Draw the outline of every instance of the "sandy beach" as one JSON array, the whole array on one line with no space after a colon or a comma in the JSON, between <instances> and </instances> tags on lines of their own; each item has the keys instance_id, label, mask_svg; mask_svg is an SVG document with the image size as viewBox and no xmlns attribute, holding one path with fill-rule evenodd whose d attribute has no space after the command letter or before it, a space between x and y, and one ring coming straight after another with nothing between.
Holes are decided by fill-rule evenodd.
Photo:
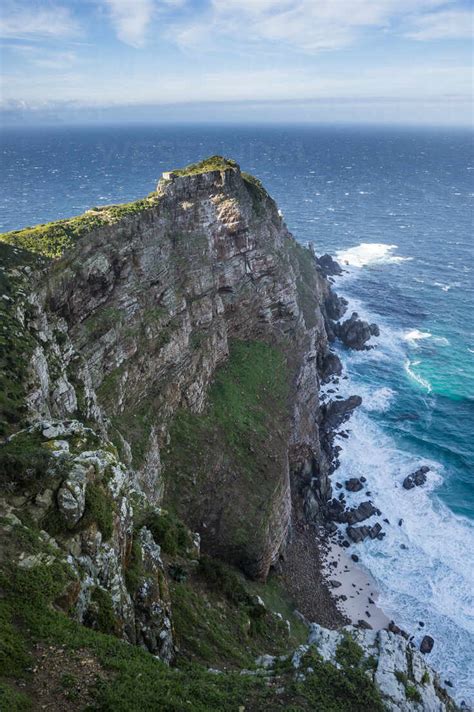
<instances>
[{"instance_id":1,"label":"sandy beach","mask_svg":"<svg viewBox=\"0 0 474 712\"><path fill-rule=\"evenodd\" d=\"M352 625L360 625L361 620L376 630L387 628L390 621L381 608L377 605L378 595L374 579L357 563L353 561L343 548L335 543L327 542L323 546L322 557L323 573L330 591L340 612L351 621Z\"/></svg>"}]
</instances>

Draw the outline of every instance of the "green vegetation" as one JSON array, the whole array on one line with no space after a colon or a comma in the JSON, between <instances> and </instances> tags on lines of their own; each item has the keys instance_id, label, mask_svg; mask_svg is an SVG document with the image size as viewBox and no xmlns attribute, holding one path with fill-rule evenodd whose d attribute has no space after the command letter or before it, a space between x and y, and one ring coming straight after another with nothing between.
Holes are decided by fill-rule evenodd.
<instances>
[{"instance_id":1,"label":"green vegetation","mask_svg":"<svg viewBox=\"0 0 474 712\"><path fill-rule=\"evenodd\" d=\"M422 698L419 692L415 686L410 680L407 674L399 670L395 670L395 676L398 681L404 686L405 690L406 699L416 702L421 702ZM425 678L426 670L422 679L422 683L425 684L424 680ZM429 682L429 675L428 680Z\"/></svg>"},{"instance_id":2,"label":"green vegetation","mask_svg":"<svg viewBox=\"0 0 474 712\"><path fill-rule=\"evenodd\" d=\"M101 227L114 224L125 217L137 214L155 207L159 202L159 194L153 193L146 198L126 204L105 206L93 208L82 215L49 223L0 234L0 241L13 245L49 258L56 258L60 256L86 234Z\"/></svg>"},{"instance_id":3,"label":"green vegetation","mask_svg":"<svg viewBox=\"0 0 474 712\"><path fill-rule=\"evenodd\" d=\"M253 207L256 214L260 217L264 214L263 205L263 201L269 197L263 185L257 178L250 174L242 171L242 177L245 185L252 199Z\"/></svg>"},{"instance_id":4,"label":"green vegetation","mask_svg":"<svg viewBox=\"0 0 474 712\"><path fill-rule=\"evenodd\" d=\"M422 684L425 685L430 683L430 678L429 674L427 670L425 670L421 679Z\"/></svg>"},{"instance_id":5,"label":"green vegetation","mask_svg":"<svg viewBox=\"0 0 474 712\"><path fill-rule=\"evenodd\" d=\"M265 539L276 492L281 485L282 471L286 463L285 438L289 417L287 398L290 380L285 358L280 350L261 342L235 342L231 344L229 360L217 371L209 393L208 406L204 412L197 415L184 410L178 411L170 430L170 447L163 453L164 475L166 479L168 508L173 511L194 530L206 516L206 511L221 511L219 540L228 539L229 545L224 557L250 572L251 562L259 556L250 547L258 548Z\"/></svg>"},{"instance_id":6,"label":"green vegetation","mask_svg":"<svg viewBox=\"0 0 474 712\"><path fill-rule=\"evenodd\" d=\"M348 633L344 633L343 638L336 651L336 660L344 667L359 667L364 657L363 649L357 644L352 636Z\"/></svg>"},{"instance_id":7,"label":"green vegetation","mask_svg":"<svg viewBox=\"0 0 474 712\"><path fill-rule=\"evenodd\" d=\"M95 587L91 596L91 605L88 610L84 624L105 634L116 634L117 630L117 626L116 619L111 597L109 593L100 587Z\"/></svg>"},{"instance_id":8,"label":"green vegetation","mask_svg":"<svg viewBox=\"0 0 474 712\"><path fill-rule=\"evenodd\" d=\"M85 510L83 515L76 525L72 529L67 526L55 504L50 510L43 521L42 525L49 534L56 537L62 535L67 531L68 535L86 529L95 523L103 536L104 540L108 540L112 536L113 530L113 524L114 510L113 499L102 483L97 482L89 482L86 487L85 504Z\"/></svg>"},{"instance_id":9,"label":"green vegetation","mask_svg":"<svg viewBox=\"0 0 474 712\"><path fill-rule=\"evenodd\" d=\"M316 324L316 312L319 306L318 301L318 295L315 282L315 277L314 258L310 250L294 240L288 242L291 258L296 268L297 277L296 282L300 306L302 310L307 327L312 329Z\"/></svg>"},{"instance_id":10,"label":"green vegetation","mask_svg":"<svg viewBox=\"0 0 474 712\"><path fill-rule=\"evenodd\" d=\"M421 695L414 685L410 684L407 684L405 688L405 692L407 700L420 703L422 699Z\"/></svg>"},{"instance_id":11,"label":"green vegetation","mask_svg":"<svg viewBox=\"0 0 474 712\"><path fill-rule=\"evenodd\" d=\"M45 480L50 474L49 469L51 465L51 454L43 444L43 440L39 432L21 432L5 443L0 445L0 484L2 488L16 489L23 487L33 490L44 487Z\"/></svg>"},{"instance_id":12,"label":"green vegetation","mask_svg":"<svg viewBox=\"0 0 474 712\"><path fill-rule=\"evenodd\" d=\"M24 270L37 270L44 265L44 261L36 256L0 242L0 366L0 436L7 435L20 426L26 414L25 399L25 384L28 378L28 370L35 343L34 337L25 327L18 315L18 308L22 307L27 317L32 316L32 308L26 300L28 274Z\"/></svg>"},{"instance_id":13,"label":"green vegetation","mask_svg":"<svg viewBox=\"0 0 474 712\"><path fill-rule=\"evenodd\" d=\"M188 176L213 171L223 171L236 168L237 164L234 160L228 159L218 155L214 155L200 162L194 163L180 169L174 169L171 173L178 176Z\"/></svg>"},{"instance_id":14,"label":"green vegetation","mask_svg":"<svg viewBox=\"0 0 474 712\"><path fill-rule=\"evenodd\" d=\"M323 661L313 647L302 659L302 670L305 674L305 681L294 684L294 696L291 703L286 709L292 712L307 709L315 710L320 712L383 712L384 706L377 688L367 675L363 665L356 666L349 663L343 658L340 671L330 663Z\"/></svg>"},{"instance_id":15,"label":"green vegetation","mask_svg":"<svg viewBox=\"0 0 474 712\"><path fill-rule=\"evenodd\" d=\"M144 520L144 524L151 532L155 541L160 545L164 553L173 556L179 555L186 556L188 550L192 544L190 532L178 518L171 513L162 510L161 513L155 511L147 515Z\"/></svg>"}]
</instances>

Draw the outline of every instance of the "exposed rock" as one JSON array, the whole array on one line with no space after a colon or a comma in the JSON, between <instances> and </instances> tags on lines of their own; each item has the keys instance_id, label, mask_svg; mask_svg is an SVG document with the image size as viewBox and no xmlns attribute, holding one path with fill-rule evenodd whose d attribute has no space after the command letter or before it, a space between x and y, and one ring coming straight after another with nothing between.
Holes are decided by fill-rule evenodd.
<instances>
[{"instance_id":1,"label":"exposed rock","mask_svg":"<svg viewBox=\"0 0 474 712\"><path fill-rule=\"evenodd\" d=\"M77 523L84 513L85 507L85 497L87 480L90 469L78 463L76 463L68 474L68 478L63 482L58 491L57 496L57 502L59 511L62 515L68 526L72 528Z\"/></svg>"},{"instance_id":2,"label":"exposed rock","mask_svg":"<svg viewBox=\"0 0 474 712\"><path fill-rule=\"evenodd\" d=\"M343 423L348 420L354 410L361 405L362 401L361 396L353 395L343 400L333 401L321 407L322 427L325 431L333 431Z\"/></svg>"},{"instance_id":3,"label":"exposed rock","mask_svg":"<svg viewBox=\"0 0 474 712\"><path fill-rule=\"evenodd\" d=\"M431 469L427 466L422 466L417 470L413 473L405 478L403 482L403 487L408 490L412 489L416 486L420 486L425 484L427 479L427 474Z\"/></svg>"},{"instance_id":4,"label":"exposed rock","mask_svg":"<svg viewBox=\"0 0 474 712\"><path fill-rule=\"evenodd\" d=\"M359 319L357 312L353 312L350 318L339 324L335 324L333 327L335 335L340 339L347 348L358 350L363 350L367 348L366 344L372 336L379 335L378 326Z\"/></svg>"},{"instance_id":5,"label":"exposed rock","mask_svg":"<svg viewBox=\"0 0 474 712\"><path fill-rule=\"evenodd\" d=\"M434 640L431 636L427 635L425 635L422 640L420 645L420 649L421 653L426 654L430 653L432 651L434 644Z\"/></svg>"},{"instance_id":6,"label":"exposed rock","mask_svg":"<svg viewBox=\"0 0 474 712\"><path fill-rule=\"evenodd\" d=\"M345 482L345 486L347 490L353 492L357 492L363 489L363 485L360 479L358 478L351 478Z\"/></svg>"},{"instance_id":7,"label":"exposed rock","mask_svg":"<svg viewBox=\"0 0 474 712\"><path fill-rule=\"evenodd\" d=\"M368 537L372 539L379 538L383 536L382 529L381 525L377 522L371 527L364 525L360 527L348 526L346 530L348 537L355 543L360 543Z\"/></svg>"},{"instance_id":8,"label":"exposed rock","mask_svg":"<svg viewBox=\"0 0 474 712\"><path fill-rule=\"evenodd\" d=\"M334 258L328 254L324 254L316 259L318 265L325 276L339 275L343 274L343 270Z\"/></svg>"}]
</instances>

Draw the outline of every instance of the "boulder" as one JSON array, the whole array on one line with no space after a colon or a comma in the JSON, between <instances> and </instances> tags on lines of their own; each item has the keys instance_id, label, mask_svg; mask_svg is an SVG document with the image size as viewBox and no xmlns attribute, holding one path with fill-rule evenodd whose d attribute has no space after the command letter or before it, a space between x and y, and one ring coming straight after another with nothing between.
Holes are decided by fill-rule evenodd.
<instances>
[{"instance_id":1,"label":"boulder","mask_svg":"<svg viewBox=\"0 0 474 712\"><path fill-rule=\"evenodd\" d=\"M72 468L66 480L64 480L59 489L57 495L57 502L58 508L68 527L74 527L84 514L85 508L85 499L88 469L77 462Z\"/></svg>"},{"instance_id":2,"label":"boulder","mask_svg":"<svg viewBox=\"0 0 474 712\"><path fill-rule=\"evenodd\" d=\"M321 360L318 370L320 375L323 382L324 383L328 382L333 375L340 375L342 372L342 364L338 356L332 351L328 350Z\"/></svg>"},{"instance_id":3,"label":"boulder","mask_svg":"<svg viewBox=\"0 0 474 712\"><path fill-rule=\"evenodd\" d=\"M427 635L425 635L422 640L420 646L420 652L423 654L428 654L432 651L434 644L434 640L431 636Z\"/></svg>"},{"instance_id":4,"label":"boulder","mask_svg":"<svg viewBox=\"0 0 474 712\"><path fill-rule=\"evenodd\" d=\"M343 270L334 258L328 254L325 254L321 256L316 258L316 262L325 276L338 276L343 274Z\"/></svg>"},{"instance_id":5,"label":"boulder","mask_svg":"<svg viewBox=\"0 0 474 712\"><path fill-rule=\"evenodd\" d=\"M345 512L346 518L347 523L351 525L358 523L367 519L373 515L378 511L371 502L367 500L361 503L357 508L349 510Z\"/></svg>"},{"instance_id":6,"label":"boulder","mask_svg":"<svg viewBox=\"0 0 474 712\"><path fill-rule=\"evenodd\" d=\"M334 324L334 333L342 342L348 348L359 350L367 349L366 343L371 337L380 333L376 324L371 324L358 318L357 312L353 312L350 318L339 324Z\"/></svg>"},{"instance_id":7,"label":"boulder","mask_svg":"<svg viewBox=\"0 0 474 712\"><path fill-rule=\"evenodd\" d=\"M336 401L332 401L327 404L322 406L321 411L323 428L326 432L335 430L337 428L349 418L354 410L361 405L362 401L361 397L357 395L353 395L346 399Z\"/></svg>"},{"instance_id":8,"label":"boulder","mask_svg":"<svg viewBox=\"0 0 474 712\"><path fill-rule=\"evenodd\" d=\"M403 482L403 487L408 490L412 489L416 486L420 486L425 484L427 479L427 474L430 470L430 468L426 466L423 466L417 470L413 473L405 478Z\"/></svg>"},{"instance_id":9,"label":"boulder","mask_svg":"<svg viewBox=\"0 0 474 712\"><path fill-rule=\"evenodd\" d=\"M326 315L328 319L337 321L343 317L347 310L348 303L346 299L343 297L338 296L335 292L331 291L326 298L324 303Z\"/></svg>"},{"instance_id":10,"label":"boulder","mask_svg":"<svg viewBox=\"0 0 474 712\"><path fill-rule=\"evenodd\" d=\"M363 485L359 478L351 478L345 482L345 486L347 490L353 492L357 492L363 489Z\"/></svg>"}]
</instances>

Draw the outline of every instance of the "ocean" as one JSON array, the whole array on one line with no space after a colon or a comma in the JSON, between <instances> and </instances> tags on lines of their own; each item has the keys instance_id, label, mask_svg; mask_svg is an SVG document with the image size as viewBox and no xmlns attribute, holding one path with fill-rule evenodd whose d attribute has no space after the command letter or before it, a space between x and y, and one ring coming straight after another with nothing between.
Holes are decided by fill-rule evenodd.
<instances>
[{"instance_id":1,"label":"ocean","mask_svg":"<svg viewBox=\"0 0 474 712\"><path fill-rule=\"evenodd\" d=\"M317 252L334 254L347 272L336 280L336 290L350 301L350 309L379 324L382 333L368 353L340 351L349 379L341 381L341 393L362 395L363 403L349 423L350 438L342 441L341 465L333 481L364 475L373 500L383 513L386 539L354 546L364 566L377 580L382 608L419 642L425 633L436 639L430 661L453 686L455 699L474 704L474 272L473 225L474 169L473 133L428 129L321 127L142 127L69 127L4 130L0 140L1 163L0 232L81 213L92 206L133 200L152 192L161 172L219 153L236 159L243 168L259 177L280 206L288 226L298 240L313 243ZM406 492L401 485L405 476L424 464L430 466L427 485ZM355 502L367 497L363 492L351 496Z\"/></svg>"}]
</instances>

